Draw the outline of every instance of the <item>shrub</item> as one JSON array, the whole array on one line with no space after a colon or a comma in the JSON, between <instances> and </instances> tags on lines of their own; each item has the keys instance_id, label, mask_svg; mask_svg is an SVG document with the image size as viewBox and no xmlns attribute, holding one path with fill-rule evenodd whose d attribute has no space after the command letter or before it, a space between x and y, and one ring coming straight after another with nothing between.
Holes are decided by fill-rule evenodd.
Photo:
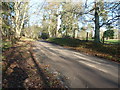
<instances>
[{"instance_id":1,"label":"shrub","mask_svg":"<svg viewBox=\"0 0 120 90\"><path fill-rule=\"evenodd\" d=\"M112 30L108 30L104 32L104 37L107 38L113 39L114 33L114 31Z\"/></svg>"}]
</instances>

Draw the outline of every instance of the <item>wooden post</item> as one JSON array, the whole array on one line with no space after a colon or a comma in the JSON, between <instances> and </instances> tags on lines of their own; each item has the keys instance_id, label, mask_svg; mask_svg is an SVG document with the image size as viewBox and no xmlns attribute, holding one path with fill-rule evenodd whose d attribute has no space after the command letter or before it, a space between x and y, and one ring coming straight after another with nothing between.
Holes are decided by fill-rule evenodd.
<instances>
[{"instance_id":1,"label":"wooden post","mask_svg":"<svg viewBox=\"0 0 120 90\"><path fill-rule=\"evenodd\" d=\"M88 40L88 35L89 35L87 31L86 40L87 42Z\"/></svg>"}]
</instances>

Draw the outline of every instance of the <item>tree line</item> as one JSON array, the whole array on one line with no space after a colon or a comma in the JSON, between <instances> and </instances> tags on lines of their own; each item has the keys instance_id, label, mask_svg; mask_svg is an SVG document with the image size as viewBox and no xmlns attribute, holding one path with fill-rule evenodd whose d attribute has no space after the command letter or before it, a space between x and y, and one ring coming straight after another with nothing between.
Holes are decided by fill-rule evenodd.
<instances>
[{"instance_id":1,"label":"tree line","mask_svg":"<svg viewBox=\"0 0 120 90\"><path fill-rule=\"evenodd\" d=\"M41 23L41 27L36 26L38 25L30 26L29 27L29 22L30 16L28 12L29 10L32 6L29 6L29 2L1 2L0 5L2 8L1 13L2 29L0 30L2 35L3 40L10 40L13 44L23 36L33 38L38 38L40 34L40 32L45 33L50 37L69 37L76 38L77 32L80 30L86 30L89 28L93 29L95 33L94 36L94 40L96 43L100 43L101 42L100 37L100 28L103 27L108 27L110 31L113 28L110 28L110 27L114 27L118 28L119 26L118 22L119 20L120 15L119 14L120 6L120 2L104 2L104 0L100 0L89 3L88 4L88 0L86 0L86 2L62 2L45 2L43 8L39 8L44 12L42 16L41 14L40 17L42 17ZM110 35L106 34L103 37L103 38L108 36ZM82 26L80 28L80 22ZM108 33L110 32L109 30L108 32Z\"/></svg>"},{"instance_id":2,"label":"tree line","mask_svg":"<svg viewBox=\"0 0 120 90\"><path fill-rule=\"evenodd\" d=\"M3 40L6 40L7 39L13 42L13 43L21 38L24 26L25 26L26 21L28 18L27 14L28 6L28 2L3 2L1 3L2 9L2 14L1 12L2 16L1 14L2 20L2 29L1 31Z\"/></svg>"}]
</instances>

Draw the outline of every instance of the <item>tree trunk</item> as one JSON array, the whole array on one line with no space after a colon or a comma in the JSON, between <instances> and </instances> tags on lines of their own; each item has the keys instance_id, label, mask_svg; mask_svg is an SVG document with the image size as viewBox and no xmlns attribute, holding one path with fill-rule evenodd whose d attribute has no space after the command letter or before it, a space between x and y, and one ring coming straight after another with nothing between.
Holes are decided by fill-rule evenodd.
<instances>
[{"instance_id":1,"label":"tree trunk","mask_svg":"<svg viewBox=\"0 0 120 90\"><path fill-rule=\"evenodd\" d=\"M75 38L75 28L73 31L73 38Z\"/></svg>"},{"instance_id":2,"label":"tree trunk","mask_svg":"<svg viewBox=\"0 0 120 90\"><path fill-rule=\"evenodd\" d=\"M14 22L15 24L15 37L16 39L20 39L21 35L21 33L25 19L26 13L27 13L28 3L27 2L23 4L25 5L22 7L22 10L19 10L18 6L20 5L20 1L19 3L16 2L14 6L15 10L15 15L16 13L14 21L15 20ZM22 15L21 16L21 14L22 14ZM21 17L22 17L22 18L21 19Z\"/></svg>"},{"instance_id":3,"label":"tree trunk","mask_svg":"<svg viewBox=\"0 0 120 90\"><path fill-rule=\"evenodd\" d=\"M52 36L50 29L50 26L49 24L48 31L49 37L53 37Z\"/></svg>"},{"instance_id":4,"label":"tree trunk","mask_svg":"<svg viewBox=\"0 0 120 90\"><path fill-rule=\"evenodd\" d=\"M66 28L66 37L68 34L68 32Z\"/></svg>"},{"instance_id":5,"label":"tree trunk","mask_svg":"<svg viewBox=\"0 0 120 90\"><path fill-rule=\"evenodd\" d=\"M96 2L95 5L95 36L93 37L95 37L94 41L97 43L100 43L100 32L99 21L99 17L98 12L99 8L97 7L96 6Z\"/></svg>"},{"instance_id":6,"label":"tree trunk","mask_svg":"<svg viewBox=\"0 0 120 90\"><path fill-rule=\"evenodd\" d=\"M105 40L104 36L104 34L102 38L103 38L102 42L103 40L103 45Z\"/></svg>"}]
</instances>

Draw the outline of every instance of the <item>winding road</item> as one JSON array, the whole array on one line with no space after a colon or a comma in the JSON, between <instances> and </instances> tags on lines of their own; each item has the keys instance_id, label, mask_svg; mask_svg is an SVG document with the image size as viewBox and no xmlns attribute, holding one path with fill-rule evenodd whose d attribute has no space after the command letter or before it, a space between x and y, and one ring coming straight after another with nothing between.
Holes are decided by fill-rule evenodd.
<instances>
[{"instance_id":1,"label":"winding road","mask_svg":"<svg viewBox=\"0 0 120 90\"><path fill-rule=\"evenodd\" d=\"M41 63L50 65L51 70L54 72L59 72L61 76L62 78L63 76L64 83L71 88L118 88L120 84L118 77L119 77L119 64L116 63L108 60L99 58L94 56L89 55L78 52L64 48L58 45L53 44L43 41L34 41L33 46L33 51L35 55L35 58Z\"/></svg>"}]
</instances>

